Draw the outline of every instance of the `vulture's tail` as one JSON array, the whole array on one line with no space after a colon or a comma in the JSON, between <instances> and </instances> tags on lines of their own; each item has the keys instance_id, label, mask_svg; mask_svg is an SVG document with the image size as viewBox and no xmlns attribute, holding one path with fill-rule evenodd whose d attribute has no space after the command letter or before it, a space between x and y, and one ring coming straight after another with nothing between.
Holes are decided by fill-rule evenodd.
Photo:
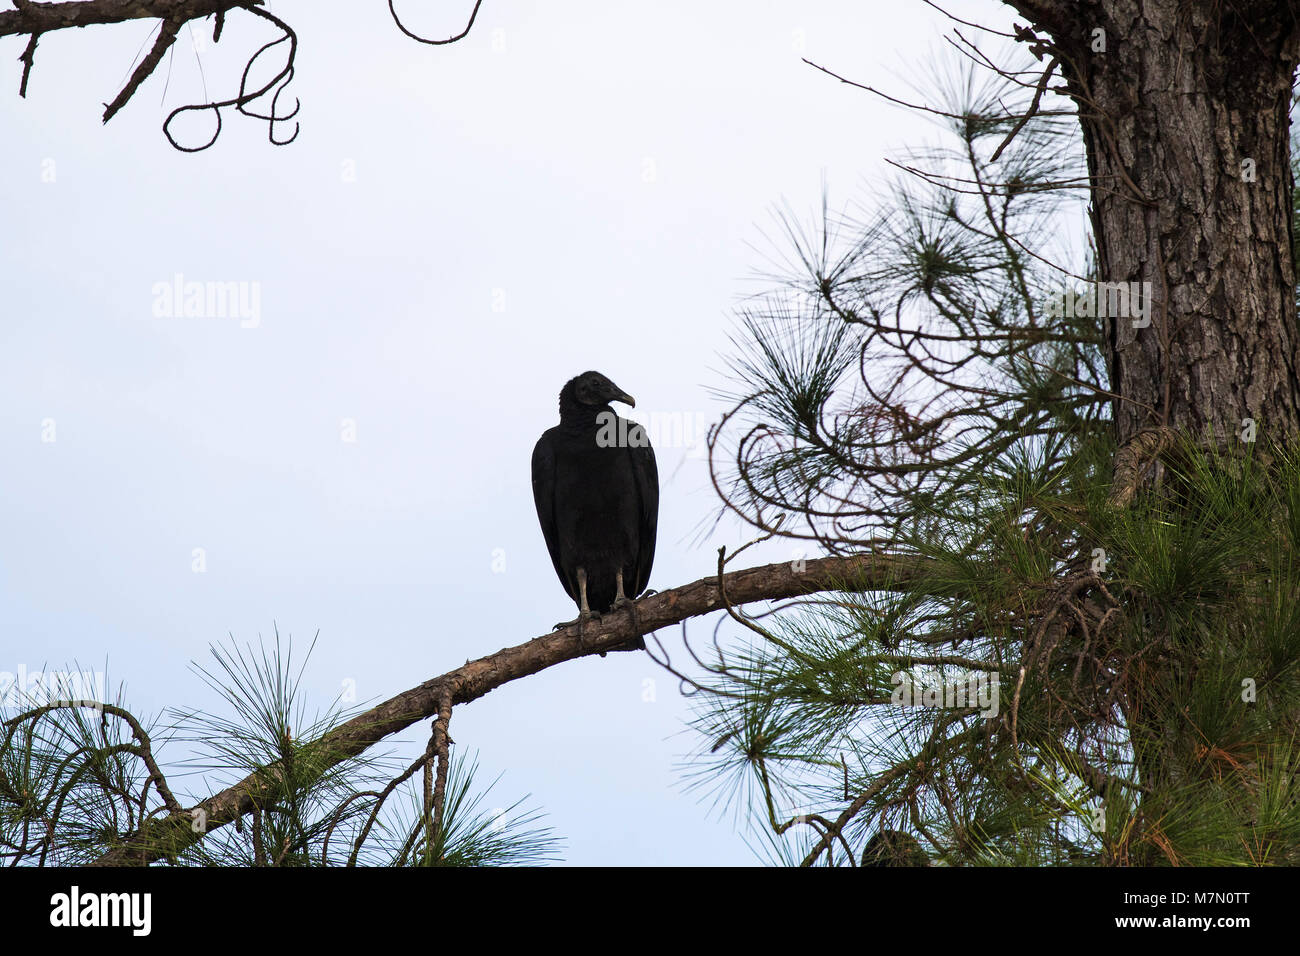
<instances>
[{"instance_id":1,"label":"vulture's tail","mask_svg":"<svg viewBox=\"0 0 1300 956\"><path fill-rule=\"evenodd\" d=\"M643 637L639 636L635 639L609 649L613 652L642 651L647 649Z\"/></svg>"}]
</instances>

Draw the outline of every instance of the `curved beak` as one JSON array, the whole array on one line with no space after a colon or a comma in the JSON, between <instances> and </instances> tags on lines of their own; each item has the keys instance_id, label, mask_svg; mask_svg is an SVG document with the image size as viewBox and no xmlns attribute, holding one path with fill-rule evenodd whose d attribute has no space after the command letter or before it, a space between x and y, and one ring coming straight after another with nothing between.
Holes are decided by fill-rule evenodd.
<instances>
[{"instance_id":1,"label":"curved beak","mask_svg":"<svg viewBox=\"0 0 1300 956\"><path fill-rule=\"evenodd\" d=\"M630 395L624 392L620 392L618 395L614 396L612 400L621 402L631 407L635 407L636 403L634 398Z\"/></svg>"}]
</instances>

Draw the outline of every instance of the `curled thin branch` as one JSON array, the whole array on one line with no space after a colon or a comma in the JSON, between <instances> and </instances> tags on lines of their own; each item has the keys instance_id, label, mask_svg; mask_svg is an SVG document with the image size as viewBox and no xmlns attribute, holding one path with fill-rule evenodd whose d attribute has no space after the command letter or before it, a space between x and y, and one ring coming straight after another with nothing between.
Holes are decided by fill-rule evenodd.
<instances>
[{"instance_id":1,"label":"curled thin branch","mask_svg":"<svg viewBox=\"0 0 1300 956\"><path fill-rule=\"evenodd\" d=\"M454 36L440 40L428 39L413 32L405 26L395 10L394 0L388 0L389 9L394 22L406 36L423 44L432 45L445 45L457 42L468 35L477 17L482 0L476 0L475 4L468 21L463 30Z\"/></svg>"},{"instance_id":2,"label":"curled thin branch","mask_svg":"<svg viewBox=\"0 0 1300 956\"><path fill-rule=\"evenodd\" d=\"M287 23L267 11L247 6L248 12L273 24L281 31L281 36L261 46L248 60L241 77L238 95L228 99L183 106L172 111L163 123L163 132L173 147L183 152L200 152L212 146L220 136L223 124L222 109L233 107L243 115L268 122L268 140L274 145L286 145L296 140L301 125L296 122L293 133L285 138L276 138L277 124L293 119L299 112L300 104L296 100L292 111L280 113L279 98L294 76L297 47L297 34ZM215 128L209 141L196 146L183 146L171 132L172 123L183 114L212 110L215 120ZM288 50L283 64L269 81L254 90L249 90L249 75L262 55L283 43L288 43ZM270 92L271 104L269 113L260 113L250 106Z\"/></svg>"}]
</instances>

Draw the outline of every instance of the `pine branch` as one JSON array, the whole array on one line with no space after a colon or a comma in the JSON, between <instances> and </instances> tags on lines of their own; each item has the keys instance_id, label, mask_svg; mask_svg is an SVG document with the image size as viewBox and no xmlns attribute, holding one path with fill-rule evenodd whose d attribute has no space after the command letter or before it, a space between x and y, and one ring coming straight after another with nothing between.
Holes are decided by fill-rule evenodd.
<instances>
[{"instance_id":1,"label":"pine branch","mask_svg":"<svg viewBox=\"0 0 1300 956\"><path fill-rule=\"evenodd\" d=\"M572 628L545 634L526 643L504 649L429 680L352 719L315 742L317 774L368 749L381 740L435 714L445 700L452 706L476 700L498 687L567 661L612 650L632 639L690 618L724 609L717 575L639 599L632 608L609 613L585 626L581 636ZM728 602L734 605L783 599L825 591L872 591L912 588L932 565L927 559L883 553L845 557L831 557L756 567L726 574L723 581ZM148 822L95 862L100 866L144 865L175 854L201 840L206 833L275 801L282 774L271 764L186 811ZM205 820L205 826L195 828L195 820Z\"/></svg>"}]
</instances>

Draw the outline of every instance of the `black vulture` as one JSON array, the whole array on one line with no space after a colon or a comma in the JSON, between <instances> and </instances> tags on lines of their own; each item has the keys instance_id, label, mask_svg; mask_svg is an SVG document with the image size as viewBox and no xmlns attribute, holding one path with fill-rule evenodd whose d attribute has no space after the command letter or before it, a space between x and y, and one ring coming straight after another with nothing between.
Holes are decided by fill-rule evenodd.
<instances>
[{"instance_id":1,"label":"black vulture","mask_svg":"<svg viewBox=\"0 0 1300 956\"><path fill-rule=\"evenodd\" d=\"M545 431L533 449L532 482L537 513L552 561L564 589L579 607L579 617L556 628L581 624L638 597L648 585L654 555L658 507L658 477L654 453L642 426L617 416L608 403L615 400L634 407L635 400L602 374L589 370L566 383L559 395L560 424ZM644 641L639 637L618 650L645 649Z\"/></svg>"}]
</instances>

